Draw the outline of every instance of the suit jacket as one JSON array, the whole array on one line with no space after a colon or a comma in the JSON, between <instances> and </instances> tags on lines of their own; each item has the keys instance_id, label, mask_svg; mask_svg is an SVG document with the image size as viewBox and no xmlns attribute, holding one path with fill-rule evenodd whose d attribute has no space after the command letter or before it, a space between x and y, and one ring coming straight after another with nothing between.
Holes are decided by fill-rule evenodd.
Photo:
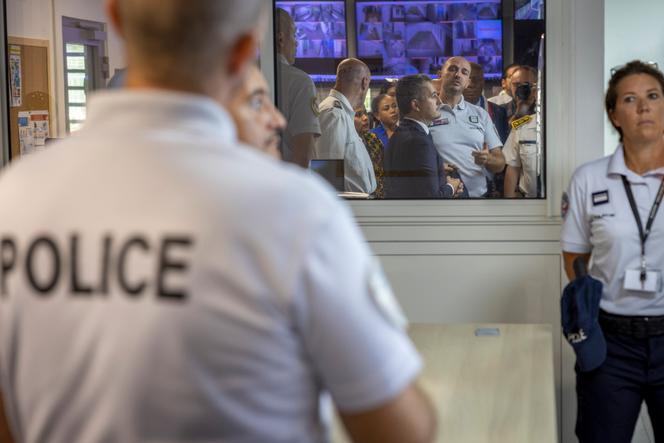
<instances>
[{"instance_id":1,"label":"suit jacket","mask_svg":"<svg viewBox=\"0 0 664 443\"><path fill-rule=\"evenodd\" d=\"M505 106L498 105L492 102L488 102L487 110L495 126L500 138L503 143L505 143L509 134L511 129L509 123L509 115L508 108Z\"/></svg>"},{"instance_id":2,"label":"suit jacket","mask_svg":"<svg viewBox=\"0 0 664 443\"><path fill-rule=\"evenodd\" d=\"M432 138L417 122L404 118L396 130L389 142L384 158L385 190L385 198L450 198L454 195L452 187L448 186L443 167L443 161L434 146Z\"/></svg>"}]
</instances>

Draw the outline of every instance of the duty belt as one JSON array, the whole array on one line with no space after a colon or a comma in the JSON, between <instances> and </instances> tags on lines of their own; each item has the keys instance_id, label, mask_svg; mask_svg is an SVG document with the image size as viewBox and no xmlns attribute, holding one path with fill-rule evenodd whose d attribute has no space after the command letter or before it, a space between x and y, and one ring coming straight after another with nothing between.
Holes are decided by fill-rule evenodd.
<instances>
[{"instance_id":1,"label":"duty belt","mask_svg":"<svg viewBox=\"0 0 664 443\"><path fill-rule=\"evenodd\" d=\"M599 322L603 331L618 334L630 336L639 339L643 339L660 335L664 335L664 316L625 316L610 314L604 311L600 311L599 318Z\"/></svg>"}]
</instances>

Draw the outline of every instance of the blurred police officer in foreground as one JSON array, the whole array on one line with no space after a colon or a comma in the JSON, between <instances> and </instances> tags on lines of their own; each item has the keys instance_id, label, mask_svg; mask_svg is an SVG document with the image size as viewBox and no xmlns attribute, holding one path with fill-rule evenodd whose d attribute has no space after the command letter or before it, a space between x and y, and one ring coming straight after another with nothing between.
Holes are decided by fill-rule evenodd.
<instances>
[{"instance_id":1,"label":"blurred police officer in foreground","mask_svg":"<svg viewBox=\"0 0 664 443\"><path fill-rule=\"evenodd\" d=\"M126 89L92 96L87 125L75 136L42 153L24 159L3 172L0 185L0 381L6 414L17 442L91 443L102 442L327 442L327 430L319 409L320 393L329 391L353 440L365 442L432 441L435 421L429 403L414 384L422 363L403 330L402 314L348 211L322 181L238 143L231 118L221 105L239 84L255 54L268 17L267 2L260 0L109 0L110 17L126 40L128 65Z\"/></svg>"}]
</instances>

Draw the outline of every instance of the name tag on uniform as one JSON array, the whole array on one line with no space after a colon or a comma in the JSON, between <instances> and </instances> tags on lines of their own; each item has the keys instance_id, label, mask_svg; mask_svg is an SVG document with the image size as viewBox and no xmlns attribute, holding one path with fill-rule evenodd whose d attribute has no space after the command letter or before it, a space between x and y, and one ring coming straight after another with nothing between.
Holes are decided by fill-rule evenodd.
<instances>
[{"instance_id":1,"label":"name tag on uniform","mask_svg":"<svg viewBox=\"0 0 664 443\"><path fill-rule=\"evenodd\" d=\"M624 289L632 291L635 291L647 293L655 293L661 291L662 285L662 278L661 271L657 270L648 270L646 273L646 280L641 281L641 269L630 269L626 271L624 281Z\"/></svg>"},{"instance_id":2,"label":"name tag on uniform","mask_svg":"<svg viewBox=\"0 0 664 443\"><path fill-rule=\"evenodd\" d=\"M592 193L592 198L593 206L596 206L604 204L609 203L609 193L608 189L603 191L599 191L599 192Z\"/></svg>"},{"instance_id":3,"label":"name tag on uniform","mask_svg":"<svg viewBox=\"0 0 664 443\"><path fill-rule=\"evenodd\" d=\"M444 119L435 120L432 124L432 126L448 125L449 123L449 119L447 118L442 118Z\"/></svg>"},{"instance_id":4,"label":"name tag on uniform","mask_svg":"<svg viewBox=\"0 0 664 443\"><path fill-rule=\"evenodd\" d=\"M469 115L469 121L472 123L479 123L479 117L475 115L471 115L470 117Z\"/></svg>"}]
</instances>

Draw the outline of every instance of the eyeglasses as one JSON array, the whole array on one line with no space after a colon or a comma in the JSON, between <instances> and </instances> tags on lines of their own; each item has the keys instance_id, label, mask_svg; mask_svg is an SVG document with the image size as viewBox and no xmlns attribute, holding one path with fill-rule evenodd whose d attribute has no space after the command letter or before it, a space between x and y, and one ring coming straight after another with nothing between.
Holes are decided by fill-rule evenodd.
<instances>
[{"instance_id":1,"label":"eyeglasses","mask_svg":"<svg viewBox=\"0 0 664 443\"><path fill-rule=\"evenodd\" d=\"M617 73L616 72L622 69L628 65L626 64L622 64L624 65L620 65L613 67L610 71L610 75L613 76ZM658 63L653 61L644 61L646 62L641 62L655 69L659 70Z\"/></svg>"}]
</instances>

